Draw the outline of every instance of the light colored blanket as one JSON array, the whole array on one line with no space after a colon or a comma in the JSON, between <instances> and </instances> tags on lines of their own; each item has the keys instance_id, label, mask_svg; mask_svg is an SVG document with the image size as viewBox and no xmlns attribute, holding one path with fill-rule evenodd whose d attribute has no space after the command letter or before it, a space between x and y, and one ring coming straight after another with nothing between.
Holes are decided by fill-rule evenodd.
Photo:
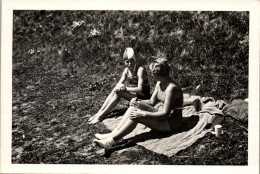
<instances>
[{"instance_id":1,"label":"light colored blanket","mask_svg":"<svg viewBox=\"0 0 260 174\"><path fill-rule=\"evenodd\" d=\"M190 146L194 143L200 138L201 138L207 133L211 131L209 128L205 129L208 124L214 124L214 120L216 119L217 115L222 116L223 114L220 109L220 105L224 102L220 101L215 102L213 98L206 97L192 96L185 94L184 97L185 100L193 100L198 97L202 103L202 107L201 111L197 112L193 106L187 106L183 108L183 113L184 121L183 128L177 132L173 133L169 135L164 135L155 133L148 128L141 124L138 124L134 131L123 138L125 139L129 139L151 151L171 157L181 150L185 149ZM120 120L121 116L116 118L110 118L103 121L105 125L108 129L113 130Z\"/></svg>"}]
</instances>

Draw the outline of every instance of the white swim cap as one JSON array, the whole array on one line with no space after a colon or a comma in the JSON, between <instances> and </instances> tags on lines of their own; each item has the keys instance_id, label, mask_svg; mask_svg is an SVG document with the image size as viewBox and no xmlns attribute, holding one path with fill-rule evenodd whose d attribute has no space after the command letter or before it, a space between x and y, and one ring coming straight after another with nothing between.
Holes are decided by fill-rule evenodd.
<instances>
[{"instance_id":1,"label":"white swim cap","mask_svg":"<svg viewBox=\"0 0 260 174\"><path fill-rule=\"evenodd\" d=\"M123 59L131 59L131 58L135 59L134 50L130 47L128 48L126 48L123 55Z\"/></svg>"}]
</instances>

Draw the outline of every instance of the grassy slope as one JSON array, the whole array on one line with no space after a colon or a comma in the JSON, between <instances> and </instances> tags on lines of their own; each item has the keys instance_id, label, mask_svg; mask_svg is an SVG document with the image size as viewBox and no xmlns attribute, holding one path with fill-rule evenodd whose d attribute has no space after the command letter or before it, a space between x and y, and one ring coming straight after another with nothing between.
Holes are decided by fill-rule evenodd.
<instances>
[{"instance_id":1,"label":"grassy slope","mask_svg":"<svg viewBox=\"0 0 260 174\"><path fill-rule=\"evenodd\" d=\"M152 153L138 146L130 147L129 150L117 151L108 158L99 153L99 149L93 146L91 141L95 132L103 132L107 131L102 123L97 126L89 126L83 117L87 114L94 114L98 109L116 82L122 70L121 58L123 50L128 46L132 46L137 52L139 57L144 63L148 63L154 56L167 56L174 70L172 74L189 93L205 96L211 96L217 99L223 99L228 102L235 98L247 98L248 88L248 12L168 12L88 11L14 11L13 74L13 163L81 163L90 164L94 163L103 164L234 164L247 165L247 126L228 117L223 124L227 133L220 139L209 134L191 147L171 158ZM201 85L198 91L193 90L197 85ZM127 103L123 103L119 108L125 108ZM74 22L85 21L81 23Z\"/></svg>"}]
</instances>

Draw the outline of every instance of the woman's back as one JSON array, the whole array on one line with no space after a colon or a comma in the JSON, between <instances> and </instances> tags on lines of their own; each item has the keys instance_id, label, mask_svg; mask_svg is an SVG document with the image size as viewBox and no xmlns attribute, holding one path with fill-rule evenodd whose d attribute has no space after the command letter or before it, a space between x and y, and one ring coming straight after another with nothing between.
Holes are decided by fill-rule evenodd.
<instances>
[{"instance_id":1,"label":"woman's back","mask_svg":"<svg viewBox=\"0 0 260 174\"><path fill-rule=\"evenodd\" d=\"M170 107L173 109L182 107L183 103L183 93L181 89L176 85L173 83L169 83L168 86L164 87L162 86L160 82L159 81L158 87L158 91L157 96L158 100L164 103L167 91L167 90L171 84L172 85L174 89L175 87L175 93L172 94L175 99L172 106Z\"/></svg>"}]
</instances>

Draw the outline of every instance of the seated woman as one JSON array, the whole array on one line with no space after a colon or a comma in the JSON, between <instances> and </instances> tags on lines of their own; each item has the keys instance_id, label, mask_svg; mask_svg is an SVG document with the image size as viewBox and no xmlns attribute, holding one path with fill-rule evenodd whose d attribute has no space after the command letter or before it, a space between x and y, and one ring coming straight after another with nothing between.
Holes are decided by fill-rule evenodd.
<instances>
[{"instance_id":1,"label":"seated woman","mask_svg":"<svg viewBox=\"0 0 260 174\"><path fill-rule=\"evenodd\" d=\"M105 118L106 114L114 108L119 102L121 98L123 98L129 101L133 98L137 97L141 99L148 99L150 96L150 87L149 85L147 72L145 71L144 67L140 66L139 65L138 60L135 56L134 51L132 48L126 48L123 55L123 60L125 60L125 63L126 67L123 72L121 78L116 86L108 96L105 101L104 103L98 112L88 120L90 125L91 124L95 124L99 122Z\"/></svg>"},{"instance_id":2,"label":"seated woman","mask_svg":"<svg viewBox=\"0 0 260 174\"><path fill-rule=\"evenodd\" d=\"M98 138L93 141L107 150L111 148L115 143L117 141L135 129L136 125L139 123L143 124L152 129L159 131L166 132L170 132L175 130L182 126L182 121L183 92L179 86L169 75L170 69L166 59L160 58L151 63L150 68L153 75L157 82L153 94L149 100L140 100L135 98L130 101L130 106L115 129L111 132L107 134L94 134Z\"/></svg>"}]
</instances>

